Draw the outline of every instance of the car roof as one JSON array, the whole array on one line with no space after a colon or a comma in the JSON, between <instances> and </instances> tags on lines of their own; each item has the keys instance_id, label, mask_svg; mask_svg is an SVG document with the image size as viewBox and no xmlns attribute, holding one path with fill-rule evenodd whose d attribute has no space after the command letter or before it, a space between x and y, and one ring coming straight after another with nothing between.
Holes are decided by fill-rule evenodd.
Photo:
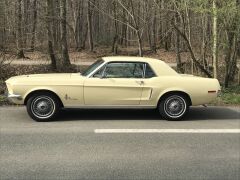
<instances>
[{"instance_id":1,"label":"car roof","mask_svg":"<svg viewBox=\"0 0 240 180\"><path fill-rule=\"evenodd\" d=\"M155 61L164 62L158 59L156 59L145 57L129 56L109 56L107 57L102 57L103 60L107 62L114 61L124 61L129 62L127 61L138 62L146 62Z\"/></svg>"},{"instance_id":2,"label":"car roof","mask_svg":"<svg viewBox=\"0 0 240 180\"><path fill-rule=\"evenodd\" d=\"M107 57L103 57L102 59L106 62L117 62L121 61L130 62L145 62L149 63L149 64L156 74L158 76L167 75L165 76L170 76L174 75L175 76L179 74L163 61L157 59L145 57L129 56L109 56Z\"/></svg>"}]
</instances>

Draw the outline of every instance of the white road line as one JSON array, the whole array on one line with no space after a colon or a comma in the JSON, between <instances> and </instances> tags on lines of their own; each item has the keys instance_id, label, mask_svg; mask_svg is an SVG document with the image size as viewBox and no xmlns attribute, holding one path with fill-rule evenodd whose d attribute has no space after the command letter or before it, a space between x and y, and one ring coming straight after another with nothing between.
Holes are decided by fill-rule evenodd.
<instances>
[{"instance_id":1,"label":"white road line","mask_svg":"<svg viewBox=\"0 0 240 180\"><path fill-rule=\"evenodd\" d=\"M96 129L95 128L94 133L240 133L240 129Z\"/></svg>"}]
</instances>

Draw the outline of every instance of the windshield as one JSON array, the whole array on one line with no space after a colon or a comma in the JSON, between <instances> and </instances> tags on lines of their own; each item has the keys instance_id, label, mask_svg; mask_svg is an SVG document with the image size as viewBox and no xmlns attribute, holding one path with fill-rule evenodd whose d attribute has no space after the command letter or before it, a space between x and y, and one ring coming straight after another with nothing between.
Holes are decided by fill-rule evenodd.
<instances>
[{"instance_id":1,"label":"windshield","mask_svg":"<svg viewBox=\"0 0 240 180\"><path fill-rule=\"evenodd\" d=\"M82 74L82 76L87 76L92 72L103 63L105 62L102 60L97 60L97 61L88 67Z\"/></svg>"}]
</instances>

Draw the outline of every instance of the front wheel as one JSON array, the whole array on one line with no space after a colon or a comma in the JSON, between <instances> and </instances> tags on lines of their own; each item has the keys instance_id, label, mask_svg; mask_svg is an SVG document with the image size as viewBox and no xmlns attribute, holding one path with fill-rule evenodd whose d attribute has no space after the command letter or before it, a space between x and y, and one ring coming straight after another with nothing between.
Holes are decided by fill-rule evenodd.
<instances>
[{"instance_id":1,"label":"front wheel","mask_svg":"<svg viewBox=\"0 0 240 180\"><path fill-rule=\"evenodd\" d=\"M48 121L54 119L57 115L59 111L60 107L60 104L58 98L53 95L49 93L36 93L29 98L27 102L27 111L30 117L35 120L38 121Z\"/></svg>"},{"instance_id":2,"label":"front wheel","mask_svg":"<svg viewBox=\"0 0 240 180\"><path fill-rule=\"evenodd\" d=\"M183 118L188 111L189 109L189 104L185 96L174 94L176 95L170 95L165 97L164 99L160 101L158 108L159 111L161 116L166 119L169 120L178 120Z\"/></svg>"}]
</instances>

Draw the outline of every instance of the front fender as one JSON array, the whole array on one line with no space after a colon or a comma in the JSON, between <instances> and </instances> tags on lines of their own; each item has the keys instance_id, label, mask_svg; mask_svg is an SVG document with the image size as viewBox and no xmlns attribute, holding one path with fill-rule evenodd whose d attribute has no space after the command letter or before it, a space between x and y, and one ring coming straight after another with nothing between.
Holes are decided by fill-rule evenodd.
<instances>
[{"instance_id":1,"label":"front fender","mask_svg":"<svg viewBox=\"0 0 240 180\"><path fill-rule=\"evenodd\" d=\"M61 96L61 93L53 88L44 86L40 86L38 87L28 89L24 95L23 96L23 101L25 102L26 99L28 95L34 92L39 91L48 91L53 93L58 96L61 101L63 102L64 100L63 96L64 97L63 93Z\"/></svg>"}]
</instances>

